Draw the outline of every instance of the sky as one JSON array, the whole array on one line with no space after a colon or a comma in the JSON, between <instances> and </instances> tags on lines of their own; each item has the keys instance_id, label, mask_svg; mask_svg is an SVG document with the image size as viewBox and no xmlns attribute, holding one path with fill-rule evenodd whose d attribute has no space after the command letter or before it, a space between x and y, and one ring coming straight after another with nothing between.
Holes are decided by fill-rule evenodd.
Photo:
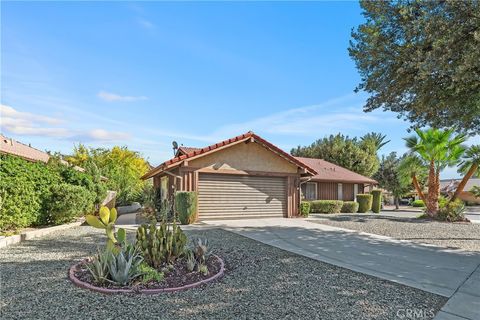
<instances>
[{"instance_id":1,"label":"sky","mask_svg":"<svg viewBox=\"0 0 480 320\"><path fill-rule=\"evenodd\" d=\"M287 151L298 145L306 145L327 135L339 133L353 137L374 131L386 134L390 142L380 150L383 155L393 151L402 154L407 151L402 138L412 134L407 131L409 124L392 113L379 110L365 114L362 108L367 97L366 93L353 93L361 78L347 52L351 29L364 22L358 2L207 2L203 3L181 2L172 3L156 2L1 2L1 132L5 135L43 150L71 153L74 146L82 143L92 147L126 146L141 153L154 166L173 156L172 140L180 145L202 147L250 131L254 132ZM458 177L453 167L442 173L442 178ZM469 139L469 144L480 143L479 136Z\"/></svg>"}]
</instances>

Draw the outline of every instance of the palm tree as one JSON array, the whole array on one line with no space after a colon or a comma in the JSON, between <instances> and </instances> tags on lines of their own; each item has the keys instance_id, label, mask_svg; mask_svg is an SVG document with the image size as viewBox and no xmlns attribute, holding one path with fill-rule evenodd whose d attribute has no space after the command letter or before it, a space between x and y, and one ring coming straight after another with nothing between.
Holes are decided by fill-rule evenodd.
<instances>
[{"instance_id":1,"label":"palm tree","mask_svg":"<svg viewBox=\"0 0 480 320\"><path fill-rule=\"evenodd\" d=\"M427 163L429 168L428 181L428 191L425 204L427 209L427 214L432 217L436 217L439 207L438 202L440 191L440 183L439 179L440 171L449 166L456 165L466 149L462 144L466 141L466 135L462 134L454 135L454 129L442 130L431 128L423 131L419 129L415 130L418 135L405 138L407 146L412 153L416 154Z\"/></svg>"},{"instance_id":2,"label":"palm tree","mask_svg":"<svg viewBox=\"0 0 480 320\"><path fill-rule=\"evenodd\" d=\"M462 158L458 172L464 174L463 178L457 187L450 201L454 201L458 196L464 189L469 179L474 175L480 175L480 145L474 145L466 150Z\"/></svg>"},{"instance_id":3,"label":"palm tree","mask_svg":"<svg viewBox=\"0 0 480 320\"><path fill-rule=\"evenodd\" d=\"M372 132L365 134L362 138L361 136L361 141L365 143L366 142L370 142L375 146L376 150L377 151L389 142L391 140L385 141L386 135L381 134L381 133Z\"/></svg>"},{"instance_id":4,"label":"palm tree","mask_svg":"<svg viewBox=\"0 0 480 320\"><path fill-rule=\"evenodd\" d=\"M470 191L476 198L480 198L480 186L473 186Z\"/></svg>"},{"instance_id":5,"label":"palm tree","mask_svg":"<svg viewBox=\"0 0 480 320\"><path fill-rule=\"evenodd\" d=\"M417 155L409 154L402 157L398 166L398 172L399 178L402 183L409 184L413 184L414 188L422 201L426 202L425 196L423 192L423 182L426 180L427 172L425 164Z\"/></svg>"}]
</instances>

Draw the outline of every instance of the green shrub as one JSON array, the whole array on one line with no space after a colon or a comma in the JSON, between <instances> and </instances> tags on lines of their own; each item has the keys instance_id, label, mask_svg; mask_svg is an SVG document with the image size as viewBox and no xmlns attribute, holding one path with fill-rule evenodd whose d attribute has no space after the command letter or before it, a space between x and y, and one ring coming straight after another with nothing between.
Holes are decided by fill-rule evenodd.
<instances>
[{"instance_id":1,"label":"green shrub","mask_svg":"<svg viewBox=\"0 0 480 320\"><path fill-rule=\"evenodd\" d=\"M343 203L343 201L335 200L314 200L316 201L311 201L311 207L310 212L313 213L340 213Z\"/></svg>"},{"instance_id":2,"label":"green shrub","mask_svg":"<svg viewBox=\"0 0 480 320\"><path fill-rule=\"evenodd\" d=\"M464 221L465 219L465 205L462 200L458 199L454 201L450 202L446 202L440 203L440 207L438 213L438 218L439 220L452 222L459 221Z\"/></svg>"},{"instance_id":3,"label":"green shrub","mask_svg":"<svg viewBox=\"0 0 480 320\"><path fill-rule=\"evenodd\" d=\"M72 185L66 183L62 183L51 187L51 197L47 207L48 214L46 219L46 223L53 224L60 224L70 222L75 218L87 213L93 212L93 206L95 195L90 192L84 187Z\"/></svg>"},{"instance_id":4,"label":"green shrub","mask_svg":"<svg viewBox=\"0 0 480 320\"><path fill-rule=\"evenodd\" d=\"M412 207L425 207L425 204L423 200L419 199L418 200L414 200L411 204Z\"/></svg>"},{"instance_id":5,"label":"green shrub","mask_svg":"<svg viewBox=\"0 0 480 320\"><path fill-rule=\"evenodd\" d=\"M159 282L161 282L164 278L164 273L157 270L148 265L147 263L143 261L139 266L138 270L141 275L142 279L142 283L146 284L152 281Z\"/></svg>"},{"instance_id":6,"label":"green shrub","mask_svg":"<svg viewBox=\"0 0 480 320\"><path fill-rule=\"evenodd\" d=\"M182 224L190 224L196 221L197 202L197 197L196 192L180 191L175 192L175 208L178 215L179 219Z\"/></svg>"},{"instance_id":7,"label":"green shrub","mask_svg":"<svg viewBox=\"0 0 480 320\"><path fill-rule=\"evenodd\" d=\"M357 194L357 201L359 205L358 212L361 213L365 213L371 210L372 208L373 196L370 194Z\"/></svg>"},{"instance_id":8,"label":"green shrub","mask_svg":"<svg viewBox=\"0 0 480 320\"><path fill-rule=\"evenodd\" d=\"M380 213L381 209L382 199L382 191L380 190L372 190L371 193L372 197L373 195L372 202L372 211L375 213Z\"/></svg>"},{"instance_id":9,"label":"green shrub","mask_svg":"<svg viewBox=\"0 0 480 320\"><path fill-rule=\"evenodd\" d=\"M359 206L358 202L352 201L344 201L342 206L341 211L343 213L356 213L358 210Z\"/></svg>"},{"instance_id":10,"label":"green shrub","mask_svg":"<svg viewBox=\"0 0 480 320\"><path fill-rule=\"evenodd\" d=\"M311 207L311 203L310 202L306 202L302 201L300 204L300 215L305 217L309 217L308 216L310 212Z\"/></svg>"}]
</instances>

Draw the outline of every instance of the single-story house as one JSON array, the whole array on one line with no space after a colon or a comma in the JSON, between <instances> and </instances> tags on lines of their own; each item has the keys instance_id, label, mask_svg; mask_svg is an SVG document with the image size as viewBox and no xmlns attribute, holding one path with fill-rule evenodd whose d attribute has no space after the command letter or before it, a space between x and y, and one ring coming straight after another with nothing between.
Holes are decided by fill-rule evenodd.
<instances>
[{"instance_id":1,"label":"single-story house","mask_svg":"<svg viewBox=\"0 0 480 320\"><path fill-rule=\"evenodd\" d=\"M475 197L470 191L474 186L480 186L480 178L470 178L467 182L465 186L463 191L459 194L458 198L466 202L474 204L480 204L480 198ZM445 195L449 195L454 193L458 185L462 179L448 179L444 180L440 180L440 192Z\"/></svg>"},{"instance_id":2,"label":"single-story house","mask_svg":"<svg viewBox=\"0 0 480 320\"><path fill-rule=\"evenodd\" d=\"M160 188L162 199L172 199L175 191L197 191L198 210L197 217L201 219L215 218L266 217L298 217L299 205L302 196L308 200L319 199L338 199L353 200L356 194L364 191L367 186L374 185L376 181L362 176L343 168L322 160L294 157L252 132L248 133L202 148L179 147L174 158L164 162L144 175L142 179L153 179L154 186Z\"/></svg>"}]
</instances>

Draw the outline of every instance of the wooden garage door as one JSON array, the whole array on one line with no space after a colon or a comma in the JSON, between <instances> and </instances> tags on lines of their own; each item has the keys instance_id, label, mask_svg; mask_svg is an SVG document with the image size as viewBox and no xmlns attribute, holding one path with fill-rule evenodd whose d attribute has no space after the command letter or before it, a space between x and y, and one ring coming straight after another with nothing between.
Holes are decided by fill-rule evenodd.
<instances>
[{"instance_id":1,"label":"wooden garage door","mask_svg":"<svg viewBox=\"0 0 480 320\"><path fill-rule=\"evenodd\" d=\"M212 218L216 219L221 218L242 218L265 217L281 217L286 216L287 205L286 196L286 177L247 176L239 175L200 174L198 186L198 199L199 219L205 219Z\"/></svg>"}]
</instances>

